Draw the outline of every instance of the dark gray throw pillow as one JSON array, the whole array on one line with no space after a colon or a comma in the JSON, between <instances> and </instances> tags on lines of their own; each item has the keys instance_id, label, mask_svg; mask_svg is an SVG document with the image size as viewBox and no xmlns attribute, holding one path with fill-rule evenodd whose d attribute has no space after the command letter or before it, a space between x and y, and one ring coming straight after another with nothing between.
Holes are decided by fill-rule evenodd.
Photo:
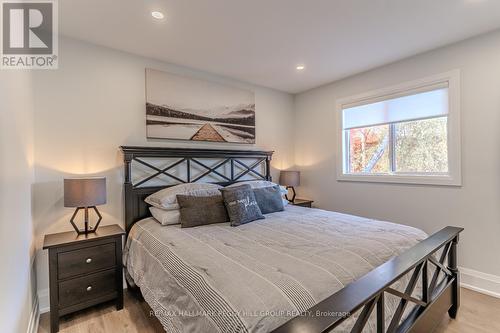
<instances>
[{"instance_id":1,"label":"dark gray throw pillow","mask_svg":"<svg viewBox=\"0 0 500 333\"><path fill-rule=\"evenodd\" d=\"M276 186L271 186L259 188L255 188L253 189L255 197L262 214L274 213L275 212L283 211L284 209L283 201L281 191L279 185L274 185Z\"/></svg>"},{"instance_id":2,"label":"dark gray throw pillow","mask_svg":"<svg viewBox=\"0 0 500 333\"><path fill-rule=\"evenodd\" d=\"M182 228L191 227L219 223L228 222L229 218L225 208L223 199L221 195L207 196L176 195L180 208L180 222Z\"/></svg>"},{"instance_id":3,"label":"dark gray throw pillow","mask_svg":"<svg viewBox=\"0 0 500 333\"><path fill-rule=\"evenodd\" d=\"M243 186L232 187L228 187L220 190L224 199L224 203L231 222L231 226L236 226L250 222L258 219L262 219L266 218L263 216L255 197L253 190L250 185L241 185Z\"/></svg>"}]
</instances>

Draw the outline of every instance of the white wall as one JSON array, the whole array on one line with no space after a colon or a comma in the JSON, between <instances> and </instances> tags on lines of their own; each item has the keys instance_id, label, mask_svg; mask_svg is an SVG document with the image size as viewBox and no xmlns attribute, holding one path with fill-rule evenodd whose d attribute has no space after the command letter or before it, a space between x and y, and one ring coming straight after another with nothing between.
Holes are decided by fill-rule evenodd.
<instances>
[{"instance_id":1,"label":"white wall","mask_svg":"<svg viewBox=\"0 0 500 333\"><path fill-rule=\"evenodd\" d=\"M145 71L146 67L208 79L223 83L227 83L256 91L256 145L194 143L196 147L255 149L276 150L272 165L279 170L293 165L293 96L269 89L254 86L180 67L69 39L63 39L60 44L59 70L35 72L35 100L36 104L35 127L35 155L34 222L36 226L38 286L44 307L47 303L48 276L47 271L47 252L39 250L45 233L72 230L68 221L73 210L63 207L63 192L62 181L65 176L85 174L106 175L108 182L108 203L100 209L104 217L103 224L117 223L123 226L123 191L122 157L119 151L119 145L144 145L180 147L194 146L189 142L157 140L147 140L145 124ZM273 176L277 177L276 169Z\"/></svg>"},{"instance_id":2,"label":"white wall","mask_svg":"<svg viewBox=\"0 0 500 333\"><path fill-rule=\"evenodd\" d=\"M0 332L26 332L30 323L32 311L36 308L35 279L33 268L34 257L33 230L31 215L31 188L33 180L33 119L34 115L32 89L32 81L28 71L0 71L0 206L0 284L2 292L0 299Z\"/></svg>"},{"instance_id":3,"label":"white wall","mask_svg":"<svg viewBox=\"0 0 500 333\"><path fill-rule=\"evenodd\" d=\"M303 196L314 198L317 207L401 223L418 227L430 234L447 225L464 226L465 230L459 246L459 264L469 269L500 276L500 129L500 31L430 52L315 89L295 96L296 125L295 130L295 162L303 172L302 185L298 192ZM337 182L336 177L336 132L335 103L336 99L448 71L459 68L462 72L462 161L463 187L418 186L371 183Z\"/></svg>"}]
</instances>

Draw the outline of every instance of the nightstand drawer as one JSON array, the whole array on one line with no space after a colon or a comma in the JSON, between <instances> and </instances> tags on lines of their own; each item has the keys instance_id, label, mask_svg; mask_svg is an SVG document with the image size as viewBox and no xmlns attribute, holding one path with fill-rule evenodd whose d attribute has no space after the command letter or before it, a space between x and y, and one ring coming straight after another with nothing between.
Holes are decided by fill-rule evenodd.
<instances>
[{"instance_id":1,"label":"nightstand drawer","mask_svg":"<svg viewBox=\"0 0 500 333\"><path fill-rule=\"evenodd\" d=\"M97 273L65 281L59 283L59 307L61 308L85 302L101 296L112 294L117 292L116 275L115 268L107 271Z\"/></svg>"},{"instance_id":2,"label":"nightstand drawer","mask_svg":"<svg viewBox=\"0 0 500 333\"><path fill-rule=\"evenodd\" d=\"M115 242L96 246L83 248L66 252L62 252L58 254L58 278L63 279L104 269L114 267L116 263L115 246Z\"/></svg>"}]
</instances>

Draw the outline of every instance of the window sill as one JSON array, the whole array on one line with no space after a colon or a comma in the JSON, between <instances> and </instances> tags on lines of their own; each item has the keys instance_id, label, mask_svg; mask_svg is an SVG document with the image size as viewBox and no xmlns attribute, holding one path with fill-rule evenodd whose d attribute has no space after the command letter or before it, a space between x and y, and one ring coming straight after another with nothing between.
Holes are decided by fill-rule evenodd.
<instances>
[{"instance_id":1,"label":"window sill","mask_svg":"<svg viewBox=\"0 0 500 333\"><path fill-rule=\"evenodd\" d=\"M402 184L427 185L450 186L462 186L461 177L454 177L450 175L413 175L407 174L403 175L391 174L369 174L365 175L359 174L341 174L336 176L338 181L361 182L389 183Z\"/></svg>"}]
</instances>

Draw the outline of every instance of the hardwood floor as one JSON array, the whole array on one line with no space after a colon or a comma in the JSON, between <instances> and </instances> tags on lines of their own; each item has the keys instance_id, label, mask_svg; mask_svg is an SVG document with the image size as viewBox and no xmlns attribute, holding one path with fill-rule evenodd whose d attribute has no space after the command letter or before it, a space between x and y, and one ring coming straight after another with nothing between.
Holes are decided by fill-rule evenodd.
<instances>
[{"instance_id":1,"label":"hardwood floor","mask_svg":"<svg viewBox=\"0 0 500 333\"><path fill-rule=\"evenodd\" d=\"M62 318L60 323L61 333L84 333L125 332L130 333L139 332L143 333L156 332L163 332L162 328L157 320L150 317L148 306L126 291L124 310L116 311L113 304L105 304ZM435 333L493 333L500 332L500 323L497 319L500 314L500 299L495 298L474 292L466 289L462 289L462 303L457 320L452 320L446 316ZM50 329L48 313L41 315L38 333L49 333Z\"/></svg>"},{"instance_id":2,"label":"hardwood floor","mask_svg":"<svg viewBox=\"0 0 500 333\"><path fill-rule=\"evenodd\" d=\"M453 320L446 316L438 328L434 333L487 333L500 332L500 322L498 318L500 314L500 299L482 294L466 289L462 288L462 302L458 314L457 319Z\"/></svg>"},{"instance_id":3,"label":"hardwood floor","mask_svg":"<svg viewBox=\"0 0 500 333\"><path fill-rule=\"evenodd\" d=\"M61 318L60 323L60 333L113 333L117 332L132 333L148 333L165 332L157 319L149 317L149 306L143 301L139 301L138 298L125 290L124 295L124 308L117 312L113 302L102 304ZM50 333L50 318L49 313L44 313L40 318L38 333Z\"/></svg>"}]
</instances>

